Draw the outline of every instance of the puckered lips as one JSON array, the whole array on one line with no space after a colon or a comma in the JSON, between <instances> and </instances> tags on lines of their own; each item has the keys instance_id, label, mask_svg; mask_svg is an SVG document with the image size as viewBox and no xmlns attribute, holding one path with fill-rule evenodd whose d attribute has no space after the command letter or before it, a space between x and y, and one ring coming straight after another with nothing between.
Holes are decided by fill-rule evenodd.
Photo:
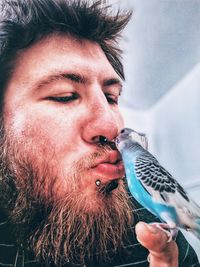
<instances>
[{"instance_id":1,"label":"puckered lips","mask_svg":"<svg viewBox=\"0 0 200 267\"><path fill-rule=\"evenodd\" d=\"M95 177L100 179L102 183L108 183L121 178L124 176L124 168L121 157L120 153L116 150L113 150L109 151L103 156L97 160L97 161L92 168L92 173L94 176Z\"/></svg>"}]
</instances>

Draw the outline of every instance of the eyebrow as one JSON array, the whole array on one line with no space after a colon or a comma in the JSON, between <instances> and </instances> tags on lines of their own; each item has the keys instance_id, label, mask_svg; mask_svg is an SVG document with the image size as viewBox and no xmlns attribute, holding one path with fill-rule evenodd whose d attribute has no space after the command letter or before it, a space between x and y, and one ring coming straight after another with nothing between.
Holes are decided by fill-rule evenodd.
<instances>
[{"instance_id":1,"label":"eyebrow","mask_svg":"<svg viewBox=\"0 0 200 267\"><path fill-rule=\"evenodd\" d=\"M66 79L76 83L80 83L82 84L86 83L86 79L82 76L78 74L72 73L66 73L60 72L62 73L56 73L50 74L46 76L37 82L34 86L35 89L37 90L44 86L49 84L55 81L60 80Z\"/></svg>"},{"instance_id":2,"label":"eyebrow","mask_svg":"<svg viewBox=\"0 0 200 267\"><path fill-rule=\"evenodd\" d=\"M60 72L62 73L55 73L48 75L34 85L34 88L37 90L44 86L49 84L54 81L66 79L71 81L75 83L82 84L86 84L88 80L87 78L80 74L74 73L72 72L66 73ZM118 85L120 89L120 93L122 89L122 83L120 79L116 78L108 78L103 81L103 86L107 86Z\"/></svg>"}]
</instances>

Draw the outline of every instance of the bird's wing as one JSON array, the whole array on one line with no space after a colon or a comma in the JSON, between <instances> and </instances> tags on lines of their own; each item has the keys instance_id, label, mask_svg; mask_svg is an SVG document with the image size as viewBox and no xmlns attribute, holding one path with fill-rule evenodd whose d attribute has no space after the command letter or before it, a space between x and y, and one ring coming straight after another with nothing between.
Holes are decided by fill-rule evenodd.
<instances>
[{"instance_id":1,"label":"bird's wing","mask_svg":"<svg viewBox=\"0 0 200 267\"><path fill-rule=\"evenodd\" d=\"M194 224L200 220L200 207L188 197L187 192L183 188L172 176L169 172L162 167L153 155L148 152L146 155L140 156L136 158L135 167L135 172L137 177L141 184L152 197L156 203L157 202L162 203L166 205L175 207L177 213L180 219L181 223L187 225L191 225L191 221Z\"/></svg>"},{"instance_id":2,"label":"bird's wing","mask_svg":"<svg viewBox=\"0 0 200 267\"><path fill-rule=\"evenodd\" d=\"M151 194L153 198L155 195L160 197L160 201L168 202L168 195L174 195L178 192L185 200L189 202L189 198L188 198L187 194L183 188L172 176L169 172L162 167L156 159L155 157L149 153L150 154L140 156L136 158L135 167L135 172L137 177L141 183L148 192L150 194Z\"/></svg>"}]
</instances>

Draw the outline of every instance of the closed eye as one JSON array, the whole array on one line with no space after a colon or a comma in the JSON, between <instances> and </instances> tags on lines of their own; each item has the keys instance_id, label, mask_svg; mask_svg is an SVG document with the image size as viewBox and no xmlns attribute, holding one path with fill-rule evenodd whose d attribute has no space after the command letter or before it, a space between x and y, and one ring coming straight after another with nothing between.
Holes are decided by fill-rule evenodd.
<instances>
[{"instance_id":1,"label":"closed eye","mask_svg":"<svg viewBox=\"0 0 200 267\"><path fill-rule=\"evenodd\" d=\"M118 105L119 96L118 95L106 94L105 93L106 98L108 102L108 103L116 105Z\"/></svg>"},{"instance_id":2,"label":"closed eye","mask_svg":"<svg viewBox=\"0 0 200 267\"><path fill-rule=\"evenodd\" d=\"M78 94L74 93L69 94L71 95L63 96L52 96L45 98L48 100L57 102L62 103L69 103L78 99L79 98Z\"/></svg>"}]
</instances>

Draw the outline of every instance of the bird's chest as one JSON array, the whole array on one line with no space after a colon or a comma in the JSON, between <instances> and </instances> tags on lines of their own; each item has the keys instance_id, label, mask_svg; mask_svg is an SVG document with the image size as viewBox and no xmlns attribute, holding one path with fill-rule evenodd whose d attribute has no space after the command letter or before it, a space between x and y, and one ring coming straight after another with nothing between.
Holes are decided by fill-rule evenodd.
<instances>
[{"instance_id":1,"label":"bird's chest","mask_svg":"<svg viewBox=\"0 0 200 267\"><path fill-rule=\"evenodd\" d=\"M135 166L134 162L131 162L127 164L126 165L125 167L126 177L129 189L136 199L137 200L140 202L141 198L141 196L144 196L144 189L141 184L136 175L135 170Z\"/></svg>"}]
</instances>

